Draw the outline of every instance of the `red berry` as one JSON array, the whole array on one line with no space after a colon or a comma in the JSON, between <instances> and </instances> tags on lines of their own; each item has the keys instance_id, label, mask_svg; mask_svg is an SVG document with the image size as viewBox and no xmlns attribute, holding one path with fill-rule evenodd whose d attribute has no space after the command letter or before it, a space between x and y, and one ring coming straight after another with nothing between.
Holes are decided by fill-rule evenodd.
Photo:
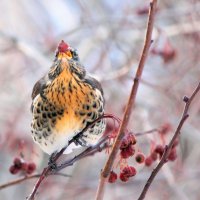
<instances>
[{"instance_id":1,"label":"red berry","mask_svg":"<svg viewBox=\"0 0 200 200\"><path fill-rule=\"evenodd\" d=\"M16 157L13 162L14 166L19 169L21 169L22 162L20 158Z\"/></svg>"},{"instance_id":2,"label":"red berry","mask_svg":"<svg viewBox=\"0 0 200 200\"><path fill-rule=\"evenodd\" d=\"M132 133L128 133L130 134L125 135L123 139L122 140L120 147L120 149L122 149L126 148L130 145L135 145L136 144L136 140L134 135Z\"/></svg>"},{"instance_id":3,"label":"red berry","mask_svg":"<svg viewBox=\"0 0 200 200\"><path fill-rule=\"evenodd\" d=\"M133 145L129 145L127 149L127 151L129 154L129 156L133 156L135 152L135 147Z\"/></svg>"},{"instance_id":4,"label":"red berry","mask_svg":"<svg viewBox=\"0 0 200 200\"><path fill-rule=\"evenodd\" d=\"M113 171L111 171L109 177L108 182L110 183L114 183L117 179L117 174Z\"/></svg>"},{"instance_id":5,"label":"red berry","mask_svg":"<svg viewBox=\"0 0 200 200\"><path fill-rule=\"evenodd\" d=\"M155 151L150 154L152 155L150 155L153 161L156 161L158 157L157 153Z\"/></svg>"},{"instance_id":6,"label":"red berry","mask_svg":"<svg viewBox=\"0 0 200 200\"><path fill-rule=\"evenodd\" d=\"M157 153L158 153L161 157L164 152L164 147L162 145L158 145L156 146L154 151Z\"/></svg>"},{"instance_id":7,"label":"red berry","mask_svg":"<svg viewBox=\"0 0 200 200\"><path fill-rule=\"evenodd\" d=\"M129 176L128 178L124 173L120 173L120 180L124 182L127 182L129 180Z\"/></svg>"},{"instance_id":8,"label":"red berry","mask_svg":"<svg viewBox=\"0 0 200 200\"><path fill-rule=\"evenodd\" d=\"M170 123L166 123L162 125L159 131L159 133L164 135L168 133L172 130L172 127Z\"/></svg>"},{"instance_id":9,"label":"red berry","mask_svg":"<svg viewBox=\"0 0 200 200\"><path fill-rule=\"evenodd\" d=\"M23 162L21 166L21 169L25 171L29 170L28 169L28 164L25 162Z\"/></svg>"},{"instance_id":10,"label":"red berry","mask_svg":"<svg viewBox=\"0 0 200 200\"><path fill-rule=\"evenodd\" d=\"M150 156L146 158L145 161L145 165L147 166L151 166L153 161L151 157L152 156Z\"/></svg>"},{"instance_id":11,"label":"red berry","mask_svg":"<svg viewBox=\"0 0 200 200\"><path fill-rule=\"evenodd\" d=\"M122 140L120 147L121 150L127 148L129 144L129 142L127 138L128 137L124 137Z\"/></svg>"},{"instance_id":12,"label":"red berry","mask_svg":"<svg viewBox=\"0 0 200 200\"><path fill-rule=\"evenodd\" d=\"M140 164L144 162L145 158L144 154L142 153L138 153L135 158L136 162Z\"/></svg>"},{"instance_id":13,"label":"red berry","mask_svg":"<svg viewBox=\"0 0 200 200\"><path fill-rule=\"evenodd\" d=\"M123 168L120 174L120 180L124 182L128 181L129 178L136 175L137 172L135 168L131 166L127 166Z\"/></svg>"},{"instance_id":14,"label":"red berry","mask_svg":"<svg viewBox=\"0 0 200 200\"><path fill-rule=\"evenodd\" d=\"M127 176L130 177L135 176L137 172L135 168L131 166L127 166L123 168L121 173L122 173Z\"/></svg>"},{"instance_id":15,"label":"red berry","mask_svg":"<svg viewBox=\"0 0 200 200\"><path fill-rule=\"evenodd\" d=\"M135 145L136 143L136 139L134 135L135 134L130 133L132 134L128 134L127 136L128 140L131 145Z\"/></svg>"},{"instance_id":16,"label":"red berry","mask_svg":"<svg viewBox=\"0 0 200 200\"><path fill-rule=\"evenodd\" d=\"M135 151L135 149L133 145L130 145L126 148L122 149L120 153L121 157L125 159L134 155Z\"/></svg>"},{"instance_id":17,"label":"red berry","mask_svg":"<svg viewBox=\"0 0 200 200\"><path fill-rule=\"evenodd\" d=\"M128 151L126 150L128 149L122 149L120 153L121 157L121 158L125 159L130 157L130 155Z\"/></svg>"},{"instance_id":18,"label":"red berry","mask_svg":"<svg viewBox=\"0 0 200 200\"><path fill-rule=\"evenodd\" d=\"M176 149L172 149L168 157L168 160L172 161L176 160L177 156L177 154Z\"/></svg>"},{"instance_id":19,"label":"red berry","mask_svg":"<svg viewBox=\"0 0 200 200\"><path fill-rule=\"evenodd\" d=\"M163 59L166 64L168 62L174 60L174 57L175 59L177 53L175 48L173 47L169 41L166 41L163 48L160 52L160 55Z\"/></svg>"},{"instance_id":20,"label":"red berry","mask_svg":"<svg viewBox=\"0 0 200 200\"><path fill-rule=\"evenodd\" d=\"M11 165L13 166L10 166L9 170L11 174L17 174L19 171L19 169L14 166L16 165Z\"/></svg>"},{"instance_id":21,"label":"red berry","mask_svg":"<svg viewBox=\"0 0 200 200\"><path fill-rule=\"evenodd\" d=\"M65 52L69 49L69 45L62 40L58 46L58 52Z\"/></svg>"},{"instance_id":22,"label":"red berry","mask_svg":"<svg viewBox=\"0 0 200 200\"><path fill-rule=\"evenodd\" d=\"M35 163L31 162L32 163L28 163L27 172L26 170L27 174L29 174L33 173L33 172L36 168L36 167Z\"/></svg>"}]
</instances>

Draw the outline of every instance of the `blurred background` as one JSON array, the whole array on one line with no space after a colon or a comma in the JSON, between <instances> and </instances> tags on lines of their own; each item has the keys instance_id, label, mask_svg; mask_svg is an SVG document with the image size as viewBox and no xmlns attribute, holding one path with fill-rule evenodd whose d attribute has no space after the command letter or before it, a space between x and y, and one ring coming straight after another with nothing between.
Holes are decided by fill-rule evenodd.
<instances>
[{"instance_id":1,"label":"blurred background","mask_svg":"<svg viewBox=\"0 0 200 200\"><path fill-rule=\"evenodd\" d=\"M12 175L9 170L14 158L23 154L24 160L36 163L38 174L47 165L48 157L33 143L30 132L31 112L30 113L31 94L34 83L47 72L54 58L54 53L59 42L63 39L73 47L77 49L81 60L87 71L96 76L101 82L104 90L106 102L106 113L111 113L121 118L128 98L142 49L148 13L149 0L112 0L108 1L80 0L59 0L55 1L41 0L0 0L0 120L0 185L7 182L23 176L23 174ZM155 20L155 27L153 33L153 41L138 92L137 99L129 125L129 129L135 133L150 130L167 124L171 128L166 138L166 142L171 138L180 118L184 105L182 99L183 95L190 95L200 80L200 0L164 0L159 2ZM178 158L164 167L157 176L147 195L146 200L167 199L195 200L200 199L200 170L199 166L200 162L200 94L194 101L190 111L190 116L181 132L180 144L177 149L178 153ZM38 199L47 200L59 200L68 199L77 200L94 199L100 172L108 156L105 151L77 162L74 166L67 168L62 171L72 177L53 176L49 177L39 190ZM137 199L145 183L156 163L149 167L135 163L134 158L128 162L136 167L138 172L136 176L125 183L119 180L114 184L106 184L105 200ZM9 200L14 196L16 200L23 200L31 191L37 179L32 179L17 185L0 190L0 199ZM161 140L158 132L138 137L138 148L147 156L151 150L152 144L159 144Z\"/></svg>"}]
</instances>

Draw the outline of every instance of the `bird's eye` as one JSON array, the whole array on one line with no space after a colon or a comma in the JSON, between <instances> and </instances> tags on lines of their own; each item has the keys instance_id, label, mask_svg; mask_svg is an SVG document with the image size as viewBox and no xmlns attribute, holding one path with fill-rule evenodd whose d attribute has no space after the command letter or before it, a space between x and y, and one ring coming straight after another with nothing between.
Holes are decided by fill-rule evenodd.
<instances>
[{"instance_id":1,"label":"bird's eye","mask_svg":"<svg viewBox=\"0 0 200 200\"><path fill-rule=\"evenodd\" d=\"M79 59L78 54L76 50L72 50L74 51L71 51L73 59L78 61Z\"/></svg>"}]
</instances>

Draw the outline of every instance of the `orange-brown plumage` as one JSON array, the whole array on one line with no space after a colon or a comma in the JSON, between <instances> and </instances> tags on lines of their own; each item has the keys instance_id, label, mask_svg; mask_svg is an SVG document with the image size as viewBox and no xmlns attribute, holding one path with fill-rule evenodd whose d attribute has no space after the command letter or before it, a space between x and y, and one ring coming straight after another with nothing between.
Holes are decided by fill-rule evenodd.
<instances>
[{"instance_id":1,"label":"orange-brown plumage","mask_svg":"<svg viewBox=\"0 0 200 200\"><path fill-rule=\"evenodd\" d=\"M66 47L62 42L63 51L58 50L55 61L48 74L37 82L33 90L32 99L33 97L32 109L33 113L32 128L32 135L34 139L44 151L50 154L60 150L65 146L67 146L70 139L71 139L79 133L90 123L102 115L104 110L104 101L102 89L99 83L94 78L87 76L85 70L78 60L77 55L73 57L73 51L70 47L64 48ZM96 143L103 133L105 126L104 120L102 120L92 128L89 128L80 138L81 143L88 146ZM66 52L63 50L66 49Z\"/></svg>"}]
</instances>

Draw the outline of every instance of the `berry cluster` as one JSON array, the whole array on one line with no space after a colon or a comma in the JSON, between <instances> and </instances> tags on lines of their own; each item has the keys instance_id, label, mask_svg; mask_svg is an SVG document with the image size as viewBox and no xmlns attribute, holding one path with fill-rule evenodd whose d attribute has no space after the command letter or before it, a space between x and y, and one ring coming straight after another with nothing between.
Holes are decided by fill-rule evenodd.
<instances>
[{"instance_id":1,"label":"berry cluster","mask_svg":"<svg viewBox=\"0 0 200 200\"><path fill-rule=\"evenodd\" d=\"M16 157L15 159L14 157L13 163L14 164L10 166L9 170L11 174L16 174L20 172L22 172L26 174L31 174L35 171L36 167L35 163L31 162L28 163L26 162L21 158Z\"/></svg>"},{"instance_id":2,"label":"berry cluster","mask_svg":"<svg viewBox=\"0 0 200 200\"><path fill-rule=\"evenodd\" d=\"M120 173L120 180L124 182L127 182L128 181L130 177L135 176L137 172L135 168L132 166L127 166L123 168Z\"/></svg>"},{"instance_id":3,"label":"berry cluster","mask_svg":"<svg viewBox=\"0 0 200 200\"><path fill-rule=\"evenodd\" d=\"M125 167L121 169L119 177L121 181L126 182L130 179L128 178L135 176L137 172L135 168L132 166L125 166ZM110 183L114 183L117 179L118 178L116 173L113 171L111 171L109 177L108 182Z\"/></svg>"},{"instance_id":4,"label":"berry cluster","mask_svg":"<svg viewBox=\"0 0 200 200\"><path fill-rule=\"evenodd\" d=\"M130 179L128 178L135 176L137 172L135 168L136 167L130 166L128 165L127 160L129 158L133 156L134 154L135 156L135 161L140 164L145 162L145 157L143 153L139 152L136 153L136 156L135 153L135 151L136 139L133 133L127 133L122 140L120 147L120 165L121 163L120 170L119 178L122 182L126 182ZM111 170L108 181L110 183L115 183L118 177L117 173Z\"/></svg>"},{"instance_id":5,"label":"berry cluster","mask_svg":"<svg viewBox=\"0 0 200 200\"><path fill-rule=\"evenodd\" d=\"M135 149L134 145L136 144L136 140L134 135L130 133L126 135L122 140L120 147L120 154L122 159L126 159L134 155L135 151Z\"/></svg>"},{"instance_id":6,"label":"berry cluster","mask_svg":"<svg viewBox=\"0 0 200 200\"><path fill-rule=\"evenodd\" d=\"M157 160L159 158L160 160L165 150L165 146L159 144L158 146L157 144L151 153L148 157L146 157L145 161L145 165L147 166L151 166L153 162ZM175 140L175 141L172 147L171 151L168 156L168 160L171 161L175 161L177 157L177 154L176 147L178 144L179 143L178 140Z\"/></svg>"},{"instance_id":7,"label":"berry cluster","mask_svg":"<svg viewBox=\"0 0 200 200\"><path fill-rule=\"evenodd\" d=\"M136 163L140 164L144 164L146 166L151 166L153 162L157 160L162 158L164 151L165 153L166 136L171 132L172 128L171 124L167 122L166 121L158 130L157 128L157 132L159 136L162 143L162 145L160 144L155 145L155 143L152 143L152 146L150 155L146 157L145 156L142 152L140 152L136 146L137 141L136 140L135 135L131 132L127 132L127 134L122 138L120 146L120 150L119 152L120 158L119 162L120 170L119 174L118 174L112 170L110 173L108 181L110 183L114 183L119 178L122 182L126 182L128 181L130 177L132 177L136 175L137 171L135 167L128 164L128 160L132 157L134 157ZM177 156L177 152L176 147L180 141L176 140L173 145L171 151L168 156L167 161L172 161L176 160ZM116 136L116 129L111 135L110 133L110 138L115 138Z\"/></svg>"}]
</instances>

